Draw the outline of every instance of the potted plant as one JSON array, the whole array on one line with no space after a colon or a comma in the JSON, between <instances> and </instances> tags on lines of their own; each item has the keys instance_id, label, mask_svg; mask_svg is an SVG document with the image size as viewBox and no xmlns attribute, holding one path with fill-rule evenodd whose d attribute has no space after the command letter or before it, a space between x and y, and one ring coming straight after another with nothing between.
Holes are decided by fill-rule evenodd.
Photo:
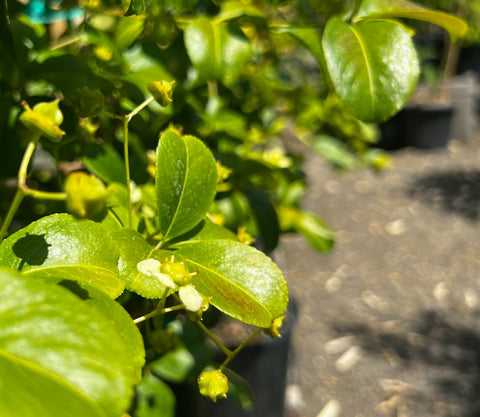
<instances>
[{"instance_id":1,"label":"potted plant","mask_svg":"<svg viewBox=\"0 0 480 417\"><path fill-rule=\"evenodd\" d=\"M364 1L357 5L337 5L318 16L311 12L317 4L266 1L254 6L235 1L149 2L140 1L81 1L45 2L49 15L79 6L83 16L63 25L63 35L52 20L36 23L27 18L24 2L0 1L2 60L0 64L0 133L5 150L1 164L2 220L0 228L0 345L1 414L8 416L50 416L55 415L112 417L160 415L173 416L180 383L193 378L201 394L215 401L241 394L241 383L226 369L251 339L262 333L279 336L289 297L286 281L277 265L265 254L275 247L281 230L294 229L304 233L314 247L326 251L332 244L332 234L314 215L299 210L299 197L304 189L299 157L286 149L280 133L297 117L296 106L309 89L293 76L292 60L299 45L308 48L321 70L315 77L308 76L320 93L334 90L350 115L372 123L388 118L405 104L418 78L416 55L409 33L393 17L412 17L439 22L455 34L463 29L455 18L415 8L407 2L397 2L395 10L385 1ZM255 328L236 348L229 348L209 328L209 310L213 308ZM224 354L216 366L206 350L206 337ZM308 116L294 130L308 144ZM250 245L257 235L264 252ZM245 220L247 229L236 229Z\"/></svg>"}]
</instances>

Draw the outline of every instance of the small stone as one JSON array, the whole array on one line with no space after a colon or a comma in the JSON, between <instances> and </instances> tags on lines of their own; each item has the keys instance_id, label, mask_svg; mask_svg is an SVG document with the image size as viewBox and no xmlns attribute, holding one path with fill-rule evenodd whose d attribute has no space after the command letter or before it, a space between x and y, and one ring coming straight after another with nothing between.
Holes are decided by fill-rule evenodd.
<instances>
[{"instance_id":1,"label":"small stone","mask_svg":"<svg viewBox=\"0 0 480 417\"><path fill-rule=\"evenodd\" d=\"M360 180L356 182L354 186L355 190L356 191L361 194L363 194L369 192L371 188L371 186L369 182L362 180Z\"/></svg>"},{"instance_id":2,"label":"small stone","mask_svg":"<svg viewBox=\"0 0 480 417\"><path fill-rule=\"evenodd\" d=\"M398 219L396 220L391 222L386 225L386 229L387 233L393 236L395 236L403 234L407 229L405 221L402 219Z\"/></svg>"},{"instance_id":3,"label":"small stone","mask_svg":"<svg viewBox=\"0 0 480 417\"><path fill-rule=\"evenodd\" d=\"M464 295L464 301L467 307L471 309L478 307L479 302L479 298L477 293L474 289L469 288L465 290Z\"/></svg>"},{"instance_id":4,"label":"small stone","mask_svg":"<svg viewBox=\"0 0 480 417\"><path fill-rule=\"evenodd\" d=\"M339 291L342 285L342 282L340 278L336 276L333 276L326 281L324 285L325 290L329 293L334 293Z\"/></svg>"},{"instance_id":5,"label":"small stone","mask_svg":"<svg viewBox=\"0 0 480 417\"><path fill-rule=\"evenodd\" d=\"M448 296L449 292L449 291L445 283L446 282L441 282L434 288L433 293L434 298L439 302L441 302L445 301Z\"/></svg>"},{"instance_id":6,"label":"small stone","mask_svg":"<svg viewBox=\"0 0 480 417\"><path fill-rule=\"evenodd\" d=\"M339 417L341 411L341 407L340 402L334 399L330 399L327 403L317 415L316 417Z\"/></svg>"},{"instance_id":7,"label":"small stone","mask_svg":"<svg viewBox=\"0 0 480 417\"><path fill-rule=\"evenodd\" d=\"M326 342L323 347L325 352L328 354L338 354L344 352L354 344L355 340L355 336L344 336L334 339L332 339Z\"/></svg>"},{"instance_id":8,"label":"small stone","mask_svg":"<svg viewBox=\"0 0 480 417\"><path fill-rule=\"evenodd\" d=\"M362 349L358 346L352 346L344 353L340 357L335 363L336 369L341 372L347 372L353 368L362 358Z\"/></svg>"}]
</instances>

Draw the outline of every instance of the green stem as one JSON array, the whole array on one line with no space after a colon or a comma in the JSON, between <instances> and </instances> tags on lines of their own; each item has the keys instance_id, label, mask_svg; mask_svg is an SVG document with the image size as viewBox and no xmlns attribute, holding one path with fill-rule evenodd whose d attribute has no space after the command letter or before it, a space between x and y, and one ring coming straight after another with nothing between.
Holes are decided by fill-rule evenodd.
<instances>
[{"instance_id":1,"label":"green stem","mask_svg":"<svg viewBox=\"0 0 480 417\"><path fill-rule=\"evenodd\" d=\"M132 211L131 190L130 186L131 180L130 168L129 157L129 148L128 125L130 120L144 108L150 104L154 99L154 97L150 97L144 101L131 112L123 117L124 139L124 157L126 176L127 197L128 201L129 224L129 228L132 228L133 221L132 220ZM118 117L112 115L116 118Z\"/></svg>"},{"instance_id":2,"label":"green stem","mask_svg":"<svg viewBox=\"0 0 480 417\"><path fill-rule=\"evenodd\" d=\"M7 213L7 215L0 230L0 240L3 240L7 233L10 225L22 201L26 194L26 179L28 167L29 164L34 152L40 138L40 134L35 134L28 144L23 156L17 175L17 191Z\"/></svg>"},{"instance_id":3,"label":"green stem","mask_svg":"<svg viewBox=\"0 0 480 417\"><path fill-rule=\"evenodd\" d=\"M197 324L202 330L217 346L227 357L230 357L234 352L229 349L211 332L202 322L198 321Z\"/></svg>"},{"instance_id":4,"label":"green stem","mask_svg":"<svg viewBox=\"0 0 480 417\"><path fill-rule=\"evenodd\" d=\"M154 101L154 97L152 96L147 99L132 111L132 112L125 116L125 118L129 121L144 108Z\"/></svg>"},{"instance_id":5,"label":"green stem","mask_svg":"<svg viewBox=\"0 0 480 417\"><path fill-rule=\"evenodd\" d=\"M47 192L28 188L24 188L22 189L25 195L28 195L34 197L32 198L40 199L58 201L65 201L67 198L67 194L62 192Z\"/></svg>"},{"instance_id":6,"label":"green stem","mask_svg":"<svg viewBox=\"0 0 480 417\"><path fill-rule=\"evenodd\" d=\"M2 241L8 232L8 228L15 215L16 212L22 201L25 196L25 194L22 189L18 188L16 192L15 196L10 206L7 214L0 230L0 241Z\"/></svg>"},{"instance_id":7,"label":"green stem","mask_svg":"<svg viewBox=\"0 0 480 417\"><path fill-rule=\"evenodd\" d=\"M133 221L132 220L132 206L131 193L131 189L130 182L131 184L130 168L129 157L128 134L128 127L129 119L125 116L124 123L124 159L126 175L127 201L128 199L128 214L129 228L132 228Z\"/></svg>"},{"instance_id":8,"label":"green stem","mask_svg":"<svg viewBox=\"0 0 480 417\"><path fill-rule=\"evenodd\" d=\"M221 371L226 368L226 367L237 355L249 342L251 340L264 329L258 328L250 334L235 350L228 355L226 359L221 365L221 366L217 369Z\"/></svg>"}]
</instances>

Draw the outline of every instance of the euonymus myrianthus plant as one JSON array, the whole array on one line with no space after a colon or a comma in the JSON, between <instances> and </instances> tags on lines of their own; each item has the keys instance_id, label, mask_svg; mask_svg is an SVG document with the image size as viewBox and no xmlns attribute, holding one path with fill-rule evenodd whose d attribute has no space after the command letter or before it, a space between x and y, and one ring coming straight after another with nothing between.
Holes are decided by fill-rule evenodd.
<instances>
[{"instance_id":1,"label":"euonymus myrianthus plant","mask_svg":"<svg viewBox=\"0 0 480 417\"><path fill-rule=\"evenodd\" d=\"M467 30L462 20L403 1L367 0L354 2L278 1L103 1L21 2L1 0L0 5L0 117L1 157L0 298L0 415L8 417L67 416L71 417L174 416L175 397L168 384L196 380L199 392L215 401L242 389L231 389L238 381L227 367L249 340L261 332L278 337L288 301L288 288L280 270L266 254L251 245L255 237L266 252L275 248L280 231L297 230L318 250L329 250L333 235L316 216L297 207L305 186L297 156L281 141L286 130L339 166L352 167L358 158L375 166L382 163L367 147L373 127L364 123L383 121L404 106L418 79L418 63L410 32L397 18L421 19L445 27L455 40ZM215 311L257 327L238 347L226 347L209 327ZM226 355L223 363L215 364L206 350L206 336ZM307 50L316 66L303 58Z\"/></svg>"}]
</instances>

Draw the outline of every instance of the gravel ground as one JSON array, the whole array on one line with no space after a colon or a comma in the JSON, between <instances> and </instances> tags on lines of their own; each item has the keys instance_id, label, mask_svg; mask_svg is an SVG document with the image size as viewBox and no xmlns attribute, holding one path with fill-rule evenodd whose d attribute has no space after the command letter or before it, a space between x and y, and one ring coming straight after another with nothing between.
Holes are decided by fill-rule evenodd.
<instances>
[{"instance_id":1,"label":"gravel ground","mask_svg":"<svg viewBox=\"0 0 480 417\"><path fill-rule=\"evenodd\" d=\"M298 321L293 336L293 347L287 392L288 417L472 417L480 415L480 137L475 143L452 142L448 148L432 151L408 148L393 153L393 168L380 173L356 172L337 175L320 158L310 157L305 167L311 187L303 207L317 213L337 234L337 244L330 254L315 253L298 235L283 238L283 261L290 287L299 305Z\"/></svg>"}]
</instances>

